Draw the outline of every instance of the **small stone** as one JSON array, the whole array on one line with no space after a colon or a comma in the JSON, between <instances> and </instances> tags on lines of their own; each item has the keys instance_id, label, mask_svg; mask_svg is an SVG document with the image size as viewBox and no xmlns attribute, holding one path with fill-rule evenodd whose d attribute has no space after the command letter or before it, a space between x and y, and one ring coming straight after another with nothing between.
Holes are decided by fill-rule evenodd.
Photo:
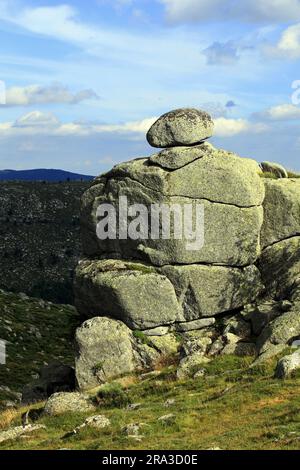
<instances>
[{"instance_id":1,"label":"small stone","mask_svg":"<svg viewBox=\"0 0 300 470\"><path fill-rule=\"evenodd\" d=\"M240 343L235 343L229 344L225 346L221 353L223 355L235 355L240 357L249 356L255 356L256 354L256 347L254 343L238 342Z\"/></svg>"},{"instance_id":2,"label":"small stone","mask_svg":"<svg viewBox=\"0 0 300 470\"><path fill-rule=\"evenodd\" d=\"M227 333L223 335L223 338L225 342L227 345L231 345L235 344L239 342L241 338L238 336L232 333Z\"/></svg>"},{"instance_id":3,"label":"small stone","mask_svg":"<svg viewBox=\"0 0 300 470\"><path fill-rule=\"evenodd\" d=\"M293 373L300 369L300 352L298 349L297 351L290 355L288 355L280 359L277 365L275 372L275 377L279 379L285 379L290 377L294 374Z\"/></svg>"},{"instance_id":4,"label":"small stone","mask_svg":"<svg viewBox=\"0 0 300 470\"><path fill-rule=\"evenodd\" d=\"M176 402L175 399L168 399L164 404L165 407L168 408L174 406Z\"/></svg>"},{"instance_id":5,"label":"small stone","mask_svg":"<svg viewBox=\"0 0 300 470\"><path fill-rule=\"evenodd\" d=\"M190 108L182 108L167 113L160 117L151 127L147 134L147 140L151 146L161 148L167 147L186 146L197 144L213 135L214 124L209 114L201 110Z\"/></svg>"},{"instance_id":6,"label":"small stone","mask_svg":"<svg viewBox=\"0 0 300 470\"><path fill-rule=\"evenodd\" d=\"M180 332L187 332L193 330L197 330L205 328L214 325L216 322L215 318L205 318L201 319L188 322L178 323L176 326L177 331Z\"/></svg>"},{"instance_id":7,"label":"small stone","mask_svg":"<svg viewBox=\"0 0 300 470\"><path fill-rule=\"evenodd\" d=\"M85 424L87 426L89 426L98 429L102 429L111 425L110 420L106 417L102 415L94 415L96 416L92 416L86 419Z\"/></svg>"},{"instance_id":8,"label":"small stone","mask_svg":"<svg viewBox=\"0 0 300 470\"><path fill-rule=\"evenodd\" d=\"M202 369L203 364L210 362L210 359L209 359L203 355L198 353L186 357L181 360L179 366L177 370L177 378L180 380L192 377L201 369Z\"/></svg>"},{"instance_id":9,"label":"small stone","mask_svg":"<svg viewBox=\"0 0 300 470\"><path fill-rule=\"evenodd\" d=\"M169 327L159 327L155 328L146 330L143 330L143 334L147 335L148 336L162 336L167 335L169 331Z\"/></svg>"},{"instance_id":10,"label":"small stone","mask_svg":"<svg viewBox=\"0 0 300 470\"><path fill-rule=\"evenodd\" d=\"M223 349L224 347L224 343L222 339L220 338L217 339L217 340L212 343L214 344L212 344L208 354L212 356L218 355Z\"/></svg>"},{"instance_id":11,"label":"small stone","mask_svg":"<svg viewBox=\"0 0 300 470\"><path fill-rule=\"evenodd\" d=\"M279 307L282 312L287 312L291 310L293 306L292 302L291 302L287 300L284 300L280 302Z\"/></svg>"},{"instance_id":12,"label":"small stone","mask_svg":"<svg viewBox=\"0 0 300 470\"><path fill-rule=\"evenodd\" d=\"M140 409L141 405L141 403L131 403L133 404L129 404L127 407L127 410L132 411L134 411Z\"/></svg>"},{"instance_id":13,"label":"small stone","mask_svg":"<svg viewBox=\"0 0 300 470\"><path fill-rule=\"evenodd\" d=\"M240 338L242 339L249 338L251 335L251 324L243 319L236 316L234 316L224 320L225 329L223 333L224 334L228 333L232 333L236 335Z\"/></svg>"},{"instance_id":14,"label":"small stone","mask_svg":"<svg viewBox=\"0 0 300 470\"><path fill-rule=\"evenodd\" d=\"M123 428L122 429L122 433L127 435L129 437L135 436L138 437L140 436L140 431L141 425L139 424L133 423L128 425L127 425Z\"/></svg>"},{"instance_id":15,"label":"small stone","mask_svg":"<svg viewBox=\"0 0 300 470\"><path fill-rule=\"evenodd\" d=\"M170 414L165 415L158 418L158 422L162 423L162 424L167 426L172 425L174 424L176 420L176 416L174 414L170 413Z\"/></svg>"},{"instance_id":16,"label":"small stone","mask_svg":"<svg viewBox=\"0 0 300 470\"><path fill-rule=\"evenodd\" d=\"M42 425L32 425L30 424L26 426L25 427L21 426L16 427L3 432L0 432L0 443L6 442L6 441L15 439L19 438L24 435L40 430L46 429L46 426Z\"/></svg>"},{"instance_id":17,"label":"small stone","mask_svg":"<svg viewBox=\"0 0 300 470\"><path fill-rule=\"evenodd\" d=\"M212 339L208 337L187 337L182 344L181 353L185 356L189 356L193 354L206 354L209 347L212 343Z\"/></svg>"},{"instance_id":18,"label":"small stone","mask_svg":"<svg viewBox=\"0 0 300 470\"><path fill-rule=\"evenodd\" d=\"M206 374L206 370L204 369L200 369L199 372L198 370L194 376L194 379L201 378L203 378Z\"/></svg>"},{"instance_id":19,"label":"small stone","mask_svg":"<svg viewBox=\"0 0 300 470\"><path fill-rule=\"evenodd\" d=\"M44 410L44 413L51 416L55 416L66 413L73 413L93 411L95 408L88 397L78 392L68 393L60 392L62 393L56 393L51 396L46 403Z\"/></svg>"},{"instance_id":20,"label":"small stone","mask_svg":"<svg viewBox=\"0 0 300 470\"><path fill-rule=\"evenodd\" d=\"M293 341L291 345L291 348L300 348L300 339L297 339Z\"/></svg>"}]
</instances>

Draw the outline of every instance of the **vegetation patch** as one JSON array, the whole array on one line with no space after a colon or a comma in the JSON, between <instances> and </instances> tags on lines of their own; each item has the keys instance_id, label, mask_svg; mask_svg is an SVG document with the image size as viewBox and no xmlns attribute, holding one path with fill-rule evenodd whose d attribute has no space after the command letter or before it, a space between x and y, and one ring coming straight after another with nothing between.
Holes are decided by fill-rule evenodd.
<instances>
[{"instance_id":1,"label":"vegetation patch","mask_svg":"<svg viewBox=\"0 0 300 470\"><path fill-rule=\"evenodd\" d=\"M88 427L74 436L67 434L95 412L62 415L58 417L43 417L37 422L45 425L47 429L38 431L24 440L10 441L0 445L0 449L83 449L87 450L108 449L117 450L164 449L203 450L218 448L225 450L299 450L300 397L299 393L300 379L297 377L283 381L274 379L273 374L277 359L270 360L265 368L249 368L251 359L231 356L217 357L210 363L205 365L206 376L196 379L178 381L174 379L173 369L169 367L152 375L140 376L137 383L128 381L128 385L108 384L96 392L95 399L98 403L98 413L109 418L111 425L100 432ZM21 408L8 416L8 412L0 413L1 428L20 424L21 414L27 409ZM141 441L129 439L123 432L123 428L134 423L143 423ZM164 423L158 419L169 414L174 414L174 422ZM135 408L128 409L129 402L140 404Z\"/></svg>"}]
</instances>

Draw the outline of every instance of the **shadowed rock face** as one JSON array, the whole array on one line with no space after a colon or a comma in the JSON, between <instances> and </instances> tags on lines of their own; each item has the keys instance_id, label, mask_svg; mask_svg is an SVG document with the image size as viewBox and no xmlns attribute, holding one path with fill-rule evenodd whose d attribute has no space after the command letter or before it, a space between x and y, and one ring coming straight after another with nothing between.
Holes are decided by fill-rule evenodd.
<instances>
[{"instance_id":1,"label":"shadowed rock face","mask_svg":"<svg viewBox=\"0 0 300 470\"><path fill-rule=\"evenodd\" d=\"M250 266L242 269L217 266L194 265L188 266L166 266L161 269L135 262L126 262L115 260L95 261L85 260L78 265L76 278L77 308L87 318L95 316L107 316L121 320L133 329L146 330L162 325L171 325L177 322L181 322L197 320L203 317L211 317L220 313L239 308L248 303L257 296L262 288L259 272L255 266Z\"/></svg>"},{"instance_id":2,"label":"shadowed rock face","mask_svg":"<svg viewBox=\"0 0 300 470\"><path fill-rule=\"evenodd\" d=\"M300 235L300 179L283 179L273 180L266 179L265 184L266 190L266 194L264 202L264 221L261 236L261 244L263 248L297 235Z\"/></svg>"},{"instance_id":3,"label":"shadowed rock face","mask_svg":"<svg viewBox=\"0 0 300 470\"><path fill-rule=\"evenodd\" d=\"M178 109L165 114L156 121L147 133L147 139L150 145L157 148L191 145L196 144L212 136L214 124L209 114L204 111L185 108L187 109Z\"/></svg>"}]
</instances>

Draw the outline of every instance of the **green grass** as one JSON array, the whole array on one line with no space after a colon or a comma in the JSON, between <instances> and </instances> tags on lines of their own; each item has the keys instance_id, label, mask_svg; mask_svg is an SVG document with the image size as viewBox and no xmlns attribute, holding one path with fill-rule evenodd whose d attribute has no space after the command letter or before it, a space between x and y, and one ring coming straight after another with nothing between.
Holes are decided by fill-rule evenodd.
<instances>
[{"instance_id":1,"label":"green grass","mask_svg":"<svg viewBox=\"0 0 300 470\"><path fill-rule=\"evenodd\" d=\"M279 179L279 177L273 173L271 172L262 172L260 174L259 172L259 176L262 178L271 179Z\"/></svg>"},{"instance_id":2,"label":"green grass","mask_svg":"<svg viewBox=\"0 0 300 470\"><path fill-rule=\"evenodd\" d=\"M258 174L261 178L274 179L280 179L280 177L275 174L271 172L262 172ZM300 178L300 174L293 171L288 171L288 178Z\"/></svg>"},{"instance_id":3,"label":"green grass","mask_svg":"<svg viewBox=\"0 0 300 470\"><path fill-rule=\"evenodd\" d=\"M74 358L73 341L75 329L80 323L76 310L72 306L56 305L32 298L24 299L17 294L0 292L0 338L9 342L7 346L7 365L0 365L0 385L8 386L13 393L0 392L0 409L2 400L13 400L15 392L20 392L25 384L30 382L44 364L54 360L59 360L70 365L74 365Z\"/></svg>"},{"instance_id":4,"label":"green grass","mask_svg":"<svg viewBox=\"0 0 300 470\"><path fill-rule=\"evenodd\" d=\"M218 447L225 450L242 449L299 449L300 427L300 376L284 381L274 380L273 375L276 360L268 362L265 367L257 369L249 369L251 358L240 358L228 356L217 358L205 366L207 373L205 378L183 381L175 381L174 367L165 368L160 376L129 380L127 386L115 385L105 386L107 402L100 402L96 413L66 415L59 417L44 417L39 421L48 428L26 438L0 445L0 449L116 449L120 450L139 449L166 449L170 450L183 449L207 449ZM63 439L64 435L83 422L86 416L99 413L111 419L111 426L100 431L87 429L75 436ZM131 423L143 423L141 434L144 436L140 443L122 434L122 428ZM121 408L118 399L122 393L130 397L132 403L140 403L142 407L133 411L127 410L126 401ZM169 413L175 414L175 422L169 425L158 422L158 418ZM167 408L165 404L167 399L175 399L175 404ZM19 422L20 410L13 420L15 424Z\"/></svg>"},{"instance_id":5,"label":"green grass","mask_svg":"<svg viewBox=\"0 0 300 470\"><path fill-rule=\"evenodd\" d=\"M141 343L146 345L151 346L152 344L150 337L145 334L142 331L136 330L133 331L133 336L137 339L141 341Z\"/></svg>"},{"instance_id":6,"label":"green grass","mask_svg":"<svg viewBox=\"0 0 300 470\"><path fill-rule=\"evenodd\" d=\"M291 178L300 178L300 174L293 171L288 171L288 177Z\"/></svg>"}]
</instances>

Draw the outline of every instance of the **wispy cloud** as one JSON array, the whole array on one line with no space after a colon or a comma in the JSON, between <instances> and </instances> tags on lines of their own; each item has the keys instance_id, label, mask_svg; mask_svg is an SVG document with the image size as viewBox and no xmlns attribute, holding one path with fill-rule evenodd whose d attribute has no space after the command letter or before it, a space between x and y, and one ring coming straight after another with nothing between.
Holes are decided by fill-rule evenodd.
<instances>
[{"instance_id":1,"label":"wispy cloud","mask_svg":"<svg viewBox=\"0 0 300 470\"><path fill-rule=\"evenodd\" d=\"M300 108L292 104L283 104L271 107L261 112L253 114L253 117L258 120L277 121L300 120Z\"/></svg>"},{"instance_id":2,"label":"wispy cloud","mask_svg":"<svg viewBox=\"0 0 300 470\"><path fill-rule=\"evenodd\" d=\"M99 97L93 89L82 90L73 94L66 86L59 83L55 83L49 86L33 85L22 87L11 87L6 90L6 102L4 106L25 106L47 104L76 104L89 99L99 99Z\"/></svg>"},{"instance_id":3,"label":"wispy cloud","mask_svg":"<svg viewBox=\"0 0 300 470\"><path fill-rule=\"evenodd\" d=\"M300 4L298 0L262 0L258 1L250 0L178 0L159 0L166 7L166 14L169 21L178 23L182 22L213 21L236 20L253 23L276 22L287 22L300 20Z\"/></svg>"},{"instance_id":4,"label":"wispy cloud","mask_svg":"<svg viewBox=\"0 0 300 470\"><path fill-rule=\"evenodd\" d=\"M99 134L135 134L139 135L144 139L147 131L155 121L157 117L148 118L143 120L117 124L95 124L80 122L74 122L62 123L54 114L34 111L21 116L15 122L6 122L0 123L0 137L40 135L55 136L89 136Z\"/></svg>"},{"instance_id":5,"label":"wispy cloud","mask_svg":"<svg viewBox=\"0 0 300 470\"><path fill-rule=\"evenodd\" d=\"M270 130L270 127L264 123L259 123L261 122L256 123L250 121L246 119L233 119L221 117L214 121L215 123L215 130L214 135L217 137L230 137L245 133L250 134L257 134L266 132Z\"/></svg>"},{"instance_id":6,"label":"wispy cloud","mask_svg":"<svg viewBox=\"0 0 300 470\"><path fill-rule=\"evenodd\" d=\"M130 136L137 136L140 140L145 140L145 136L150 127L157 119L157 117L151 117L138 121L127 122L118 124L103 124L79 122L72 122L62 123L53 113L45 113L38 111L34 111L21 116L14 122L6 122L0 123L0 137L30 135L65 136L90 136L100 134L120 134L127 135L130 139ZM218 117L214 119L215 125L215 130L214 135L217 137L224 137L231 136L243 133L259 133L267 131L269 128L265 123L259 122L252 122L245 119L235 119L224 117Z\"/></svg>"}]
</instances>

